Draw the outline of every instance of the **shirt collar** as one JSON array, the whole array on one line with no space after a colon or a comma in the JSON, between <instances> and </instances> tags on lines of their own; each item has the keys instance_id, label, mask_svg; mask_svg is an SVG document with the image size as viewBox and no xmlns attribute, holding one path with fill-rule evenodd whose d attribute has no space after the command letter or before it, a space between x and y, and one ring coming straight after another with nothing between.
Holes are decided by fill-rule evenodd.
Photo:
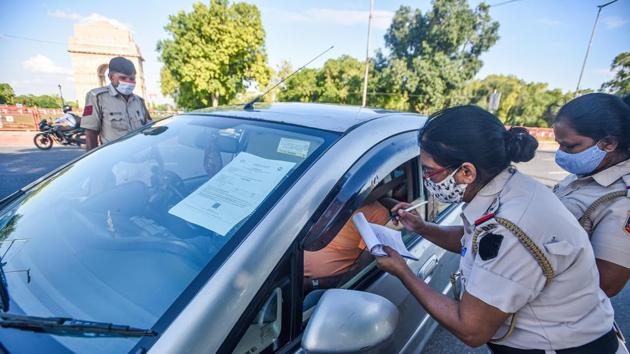
<instances>
[{"instance_id":1,"label":"shirt collar","mask_svg":"<svg viewBox=\"0 0 630 354\"><path fill-rule=\"evenodd\" d=\"M108 86L109 91L110 95L115 96L119 95L119 92L115 89L111 83Z\"/></svg>"},{"instance_id":2,"label":"shirt collar","mask_svg":"<svg viewBox=\"0 0 630 354\"><path fill-rule=\"evenodd\" d=\"M584 181L591 178L604 187L608 187L616 181L620 179L624 176L630 174L630 159L628 159L597 173L593 175L588 177L584 177Z\"/></svg>"},{"instance_id":3,"label":"shirt collar","mask_svg":"<svg viewBox=\"0 0 630 354\"><path fill-rule=\"evenodd\" d=\"M479 191L472 200L463 207L463 216L471 226L476 220L485 214L489 210L493 203L497 198L499 194L516 171L514 167L510 166L501 172L496 176Z\"/></svg>"}]
</instances>

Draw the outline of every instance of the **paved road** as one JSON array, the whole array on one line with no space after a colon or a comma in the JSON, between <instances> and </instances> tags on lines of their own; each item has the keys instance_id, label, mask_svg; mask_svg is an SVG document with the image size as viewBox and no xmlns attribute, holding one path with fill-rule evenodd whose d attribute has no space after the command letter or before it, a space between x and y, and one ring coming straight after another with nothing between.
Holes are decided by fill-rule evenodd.
<instances>
[{"instance_id":1,"label":"paved road","mask_svg":"<svg viewBox=\"0 0 630 354\"><path fill-rule=\"evenodd\" d=\"M30 183L45 174L58 167L62 164L79 156L85 151L78 148L63 148L56 146L49 150L43 151L38 149L33 146L32 148L23 146L18 147L6 146L0 146L0 199L12 193L18 189Z\"/></svg>"},{"instance_id":2,"label":"paved road","mask_svg":"<svg viewBox=\"0 0 630 354\"><path fill-rule=\"evenodd\" d=\"M21 147L0 147L0 199L57 167L61 164L81 155L83 150L75 148L63 148L55 147L48 151L41 151L35 148ZM551 186L568 175L554 164L554 154L550 152L539 152L533 161L517 165L519 170L535 177L545 184ZM432 337L423 353L428 354L454 354L477 353L488 353L488 349L482 348L475 349L466 346L441 327ZM616 310L616 319L623 329L626 337L630 339L630 286L626 286L622 293L612 300Z\"/></svg>"}]
</instances>

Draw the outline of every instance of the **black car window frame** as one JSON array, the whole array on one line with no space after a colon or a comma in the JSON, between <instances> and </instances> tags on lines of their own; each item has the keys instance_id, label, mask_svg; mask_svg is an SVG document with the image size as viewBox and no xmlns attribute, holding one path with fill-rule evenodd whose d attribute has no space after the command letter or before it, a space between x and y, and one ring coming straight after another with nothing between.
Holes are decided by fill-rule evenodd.
<instances>
[{"instance_id":1,"label":"black car window frame","mask_svg":"<svg viewBox=\"0 0 630 354\"><path fill-rule=\"evenodd\" d=\"M374 176L384 177L398 167L408 162L412 163L412 181L419 181L421 174L415 175L419 170L417 136L417 132L412 131L399 134L383 141L376 145L366 153L348 170L311 219L312 228L305 228L302 244L304 249L306 243L310 240L315 240L323 234L336 235L350 217L354 211L360 207L376 185ZM358 289L364 289L383 272L369 265L342 286L345 288ZM414 197L420 198L426 195L419 183L413 183ZM423 238L415 233L414 236L407 238L405 243L408 247L412 247ZM302 276L301 281L303 281L303 269L301 269Z\"/></svg>"}]
</instances>

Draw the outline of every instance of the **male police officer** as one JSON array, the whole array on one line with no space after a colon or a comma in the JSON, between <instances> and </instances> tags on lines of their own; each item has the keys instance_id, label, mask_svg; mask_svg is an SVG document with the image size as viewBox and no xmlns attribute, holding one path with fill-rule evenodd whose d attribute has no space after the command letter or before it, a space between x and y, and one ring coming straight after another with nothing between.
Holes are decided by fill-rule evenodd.
<instances>
[{"instance_id":1,"label":"male police officer","mask_svg":"<svg viewBox=\"0 0 630 354\"><path fill-rule=\"evenodd\" d=\"M97 147L99 138L102 145L108 143L152 121L143 99L132 93L135 86L135 79L136 71L132 61L122 57L115 57L109 61L109 72L108 76L111 82L108 86L97 88L87 92L81 127L86 128L86 149L90 150Z\"/></svg>"}]
</instances>

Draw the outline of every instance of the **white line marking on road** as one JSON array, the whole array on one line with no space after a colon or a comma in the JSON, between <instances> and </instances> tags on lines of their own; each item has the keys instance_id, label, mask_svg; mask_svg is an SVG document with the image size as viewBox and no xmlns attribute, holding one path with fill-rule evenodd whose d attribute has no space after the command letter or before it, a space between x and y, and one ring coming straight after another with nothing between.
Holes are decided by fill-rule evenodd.
<instances>
[{"instance_id":1,"label":"white line marking on road","mask_svg":"<svg viewBox=\"0 0 630 354\"><path fill-rule=\"evenodd\" d=\"M569 173L565 171L549 171L548 174L556 175L560 174L564 174L568 175Z\"/></svg>"}]
</instances>

